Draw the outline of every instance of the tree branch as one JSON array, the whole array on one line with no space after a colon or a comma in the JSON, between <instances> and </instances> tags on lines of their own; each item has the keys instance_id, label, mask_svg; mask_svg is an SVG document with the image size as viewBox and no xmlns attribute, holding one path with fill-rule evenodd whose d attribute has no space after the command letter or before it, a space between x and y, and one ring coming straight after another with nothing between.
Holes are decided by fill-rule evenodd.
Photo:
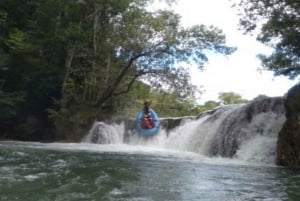
<instances>
[{"instance_id":1,"label":"tree branch","mask_svg":"<svg viewBox=\"0 0 300 201\"><path fill-rule=\"evenodd\" d=\"M143 75L143 73L139 73L135 75L129 83L126 90L121 91L114 93L113 92L113 96L117 96L128 93L130 90L133 84L137 79L139 77L142 75Z\"/></svg>"},{"instance_id":2,"label":"tree branch","mask_svg":"<svg viewBox=\"0 0 300 201\"><path fill-rule=\"evenodd\" d=\"M119 85L124 77L126 73L135 61L139 58L147 55L147 53L142 53L135 56L130 59L125 67L121 70L116 79L114 83L104 91L102 95L97 101L95 105L98 107L113 95L116 89Z\"/></svg>"}]
</instances>

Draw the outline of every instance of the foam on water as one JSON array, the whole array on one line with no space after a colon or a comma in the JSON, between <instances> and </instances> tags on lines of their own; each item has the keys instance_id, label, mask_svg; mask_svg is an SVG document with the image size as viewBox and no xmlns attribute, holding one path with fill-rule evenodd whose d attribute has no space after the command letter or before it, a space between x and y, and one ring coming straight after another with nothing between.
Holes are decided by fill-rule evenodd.
<instances>
[{"instance_id":1,"label":"foam on water","mask_svg":"<svg viewBox=\"0 0 300 201\"><path fill-rule=\"evenodd\" d=\"M248 158L243 158L245 154L240 155L240 151L236 157L230 158L215 156L214 157L196 153L191 151L185 151L178 149L173 148L173 149L149 146L140 145L118 144L93 144L82 142L84 143L50 143L28 142L6 141L2 141L0 145L8 145L12 147L18 147L38 149L74 152L83 152L100 153L135 155L141 155L152 156L162 161L180 161L182 162L187 161L190 163L203 163L217 165L227 165L266 166L273 166L275 163L261 163L256 160L251 160ZM67 166L67 162L61 159L58 159L52 162L52 168L57 170L65 168ZM0 172L2 173L6 170L11 172L22 167L18 166L14 167L4 167L0 168ZM42 172L38 175L28 175L26 179L31 180L44 176Z\"/></svg>"},{"instance_id":2,"label":"foam on water","mask_svg":"<svg viewBox=\"0 0 300 201\"><path fill-rule=\"evenodd\" d=\"M115 200L131 201L136 200L172 200L177 201L190 200L293 200L285 192L298 192L299 186L297 177L282 168L274 167L269 167L246 162L238 158L247 154L239 154L243 151L247 152L247 143L243 144L234 158L230 158L218 156L208 156L194 152L140 145L120 144L63 143L5 142L1 141L0 148L3 158L0 170L0 200L23 200L27 201L36 200ZM260 139L256 137L254 141L260 142L269 139ZM300 197L296 194L295 201Z\"/></svg>"},{"instance_id":3,"label":"foam on water","mask_svg":"<svg viewBox=\"0 0 300 201\"><path fill-rule=\"evenodd\" d=\"M133 128L126 127L125 123L113 123L109 124L102 122L95 122L87 135L83 140L83 143L94 143L103 145L94 147L89 144L89 149L112 151L118 151L132 153L145 153L149 154L153 153L157 154L168 153L192 153L200 156L218 158L218 157L246 162L274 165L275 161L277 136L285 119L282 99L278 98L270 99L244 104L226 106L218 108L213 111L205 113L197 118L184 118L179 125L169 131L164 128L160 129L159 133L154 136L146 136L138 135ZM83 144L77 149L85 149Z\"/></svg>"}]
</instances>

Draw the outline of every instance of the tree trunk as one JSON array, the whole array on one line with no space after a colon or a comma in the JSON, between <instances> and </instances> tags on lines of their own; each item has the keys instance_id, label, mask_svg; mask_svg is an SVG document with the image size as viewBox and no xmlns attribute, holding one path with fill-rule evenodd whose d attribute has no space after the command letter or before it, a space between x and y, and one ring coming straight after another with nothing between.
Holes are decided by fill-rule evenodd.
<instances>
[{"instance_id":1,"label":"tree trunk","mask_svg":"<svg viewBox=\"0 0 300 201\"><path fill-rule=\"evenodd\" d=\"M61 93L63 97L64 93L65 95L66 85L66 84L68 80L71 70L72 63L74 56L74 52L72 50L68 50L65 62L65 66L66 70L64 78L62 85Z\"/></svg>"}]
</instances>

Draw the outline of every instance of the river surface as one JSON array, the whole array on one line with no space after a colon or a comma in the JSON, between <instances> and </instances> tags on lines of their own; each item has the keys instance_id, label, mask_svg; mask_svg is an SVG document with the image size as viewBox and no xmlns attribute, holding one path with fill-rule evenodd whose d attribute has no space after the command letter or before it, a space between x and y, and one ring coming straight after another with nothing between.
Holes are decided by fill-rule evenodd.
<instances>
[{"instance_id":1,"label":"river surface","mask_svg":"<svg viewBox=\"0 0 300 201\"><path fill-rule=\"evenodd\" d=\"M110 145L101 145L82 143L75 144L59 143L48 143L0 142L0 200L45 201L66 201L71 200L104 201L221 201L267 200L272 201L300 201L300 171L280 167L272 165L253 164L225 158L212 158L189 152L176 151L118 144Z\"/></svg>"}]
</instances>

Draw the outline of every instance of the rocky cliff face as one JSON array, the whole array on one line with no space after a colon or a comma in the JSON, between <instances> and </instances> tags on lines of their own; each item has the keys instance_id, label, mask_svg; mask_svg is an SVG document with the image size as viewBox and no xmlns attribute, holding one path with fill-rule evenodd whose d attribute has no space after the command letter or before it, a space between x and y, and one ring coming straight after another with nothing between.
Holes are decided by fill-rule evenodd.
<instances>
[{"instance_id":1,"label":"rocky cliff face","mask_svg":"<svg viewBox=\"0 0 300 201\"><path fill-rule=\"evenodd\" d=\"M277 147L277 164L281 165L300 168L300 83L289 90L285 100L284 105L286 109L286 121L283 125L282 129L279 133Z\"/></svg>"}]
</instances>

